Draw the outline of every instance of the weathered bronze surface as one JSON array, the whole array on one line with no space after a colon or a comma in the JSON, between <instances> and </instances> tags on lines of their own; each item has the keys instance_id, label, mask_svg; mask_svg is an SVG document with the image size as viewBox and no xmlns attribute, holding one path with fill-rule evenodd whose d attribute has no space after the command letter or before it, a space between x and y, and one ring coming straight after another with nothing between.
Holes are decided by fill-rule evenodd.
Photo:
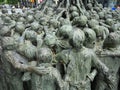
<instances>
[{"instance_id":1,"label":"weathered bronze surface","mask_svg":"<svg viewBox=\"0 0 120 90\"><path fill-rule=\"evenodd\" d=\"M109 8L103 8L101 4L98 4L97 0L44 0L38 7L25 10L24 9L22 14L18 13L12 12L12 14L8 14L7 10L1 7L0 22L0 58L1 56L0 63L0 90L119 90L120 88L120 50L120 18L120 10L111 11Z\"/></svg>"}]
</instances>

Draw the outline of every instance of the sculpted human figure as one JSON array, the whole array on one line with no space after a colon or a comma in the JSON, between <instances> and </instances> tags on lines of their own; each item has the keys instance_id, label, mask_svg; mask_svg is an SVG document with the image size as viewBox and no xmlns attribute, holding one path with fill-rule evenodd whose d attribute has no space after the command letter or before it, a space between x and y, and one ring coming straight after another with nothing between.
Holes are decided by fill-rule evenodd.
<instances>
[{"instance_id":1,"label":"sculpted human figure","mask_svg":"<svg viewBox=\"0 0 120 90\"><path fill-rule=\"evenodd\" d=\"M53 56L51 55L53 55L50 49L48 48L40 48L38 51L39 55L38 53L38 65L36 66L46 68L50 68L50 73L48 74L43 75L39 76L39 75L33 73L32 76L31 80L32 82L32 87L33 85L32 90L62 90L63 86L63 81L60 74L58 70L52 66L52 62Z\"/></svg>"},{"instance_id":2,"label":"sculpted human figure","mask_svg":"<svg viewBox=\"0 0 120 90\"><path fill-rule=\"evenodd\" d=\"M5 90L23 90L23 83L21 79L21 77L22 73L18 70L13 68L15 67L11 66L11 65L6 59L7 57L3 55L7 52L9 52L14 51L17 46L17 44L13 38L11 37L2 37L1 39L2 45L2 49L1 58L2 66L4 69L4 75L5 79L3 83L5 82L7 85L5 87ZM15 54L14 52L14 56L17 56ZM4 90L4 88L2 89L3 90ZM19 58L18 56L17 58Z\"/></svg>"},{"instance_id":3,"label":"sculpted human figure","mask_svg":"<svg viewBox=\"0 0 120 90\"><path fill-rule=\"evenodd\" d=\"M106 65L101 62L93 51L93 50L86 48L83 46L83 41L84 43L85 37L84 32L77 28L75 29L77 30L74 30L73 36L71 40L70 39L70 44L71 44L73 48L68 50L64 50L56 55L56 60L57 60L62 63L64 64L65 69L65 73L64 77L65 81L69 84L65 86L69 86L64 90L91 90L91 87L90 82L95 79L94 78L97 73L98 72L99 72L103 73L104 77L106 80L106 82L109 87L111 86L110 83L111 83L109 79L109 77L107 77L108 73L108 69L109 70L106 66ZM94 68L97 69L92 71L94 72L91 72L93 67Z\"/></svg>"},{"instance_id":4,"label":"sculpted human figure","mask_svg":"<svg viewBox=\"0 0 120 90\"><path fill-rule=\"evenodd\" d=\"M62 26L58 29L58 30L56 34L57 38L58 36L58 41L56 51L57 53L64 49L72 48L71 47L71 45L69 43L69 38L71 38L71 35L73 31L72 28L72 26L68 24L67 26L67 24Z\"/></svg>"},{"instance_id":5,"label":"sculpted human figure","mask_svg":"<svg viewBox=\"0 0 120 90\"><path fill-rule=\"evenodd\" d=\"M16 26L14 25L17 23L8 16L3 16L5 15L1 16L2 20L3 20L3 24L1 21L1 26L0 35L4 36L5 35L10 36L13 32L14 29L12 29Z\"/></svg>"},{"instance_id":6,"label":"sculpted human figure","mask_svg":"<svg viewBox=\"0 0 120 90\"><path fill-rule=\"evenodd\" d=\"M119 76L118 72L119 72L120 65L119 58L120 53L119 49L120 41L120 32L118 31L110 33L106 39L105 40L103 44L103 50L97 55L101 58L102 62L104 62L110 69L110 73L112 76L113 83L115 87L114 88L113 90L118 90ZM97 81L96 85L95 90L108 90L108 88L105 84L103 78L103 77L101 74L97 76Z\"/></svg>"},{"instance_id":7,"label":"sculpted human figure","mask_svg":"<svg viewBox=\"0 0 120 90\"><path fill-rule=\"evenodd\" d=\"M14 20L13 20L8 16L7 16L3 19L4 21L4 25L9 26L10 29L14 27L16 23Z\"/></svg>"},{"instance_id":8,"label":"sculpted human figure","mask_svg":"<svg viewBox=\"0 0 120 90\"><path fill-rule=\"evenodd\" d=\"M96 41L96 33L94 32L95 31L89 28L84 28L84 30L83 30L85 34L85 37L84 46L88 48L94 49Z\"/></svg>"},{"instance_id":9,"label":"sculpted human figure","mask_svg":"<svg viewBox=\"0 0 120 90\"><path fill-rule=\"evenodd\" d=\"M3 52L2 57L3 55L3 57L6 61L7 62L11 64L9 65L11 65L18 70L26 72L28 75L29 77L31 74L31 78L32 90L63 90L63 85L64 83L58 70L52 66L51 61L53 59L52 57L52 53L50 49L48 48L41 48L38 50L38 54L39 53L37 57L38 57L38 62L36 67L36 63L31 63L34 61L29 62L29 63L24 61L28 60L26 59L25 59L19 55L18 54L17 52L13 51L7 51ZM12 88L12 85L10 90L23 90L23 87L19 85L15 85L15 89ZM26 79L23 75L24 80ZM18 88L16 87L22 87L20 88L16 89ZM14 82L12 83L17 83L15 82ZM27 72L32 72L30 73ZM28 77L27 79L29 80ZM16 84L21 84L19 83ZM19 75L21 75L20 73ZM16 81L18 82L18 80ZM34 74L35 73L37 74Z\"/></svg>"}]
</instances>

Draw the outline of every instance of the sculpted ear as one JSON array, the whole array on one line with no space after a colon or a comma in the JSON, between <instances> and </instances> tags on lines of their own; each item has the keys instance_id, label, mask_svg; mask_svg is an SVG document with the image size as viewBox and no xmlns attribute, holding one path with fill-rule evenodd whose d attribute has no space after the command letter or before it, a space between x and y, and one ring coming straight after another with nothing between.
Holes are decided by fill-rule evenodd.
<instances>
[{"instance_id":1,"label":"sculpted ear","mask_svg":"<svg viewBox=\"0 0 120 90\"><path fill-rule=\"evenodd\" d=\"M85 40L88 41L90 40L90 37L88 33L85 33Z\"/></svg>"},{"instance_id":2,"label":"sculpted ear","mask_svg":"<svg viewBox=\"0 0 120 90\"><path fill-rule=\"evenodd\" d=\"M95 45L95 41L91 43L93 44L94 45Z\"/></svg>"},{"instance_id":3,"label":"sculpted ear","mask_svg":"<svg viewBox=\"0 0 120 90\"><path fill-rule=\"evenodd\" d=\"M85 33L85 37L88 38L89 38L89 34L87 33Z\"/></svg>"}]
</instances>

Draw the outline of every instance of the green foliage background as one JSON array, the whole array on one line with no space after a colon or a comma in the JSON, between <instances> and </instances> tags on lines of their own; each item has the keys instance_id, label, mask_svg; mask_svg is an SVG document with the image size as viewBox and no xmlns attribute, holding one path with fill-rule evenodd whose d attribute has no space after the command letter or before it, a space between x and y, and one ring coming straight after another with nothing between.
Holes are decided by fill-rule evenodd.
<instances>
[{"instance_id":1,"label":"green foliage background","mask_svg":"<svg viewBox=\"0 0 120 90\"><path fill-rule=\"evenodd\" d=\"M18 0L0 0L0 4L6 3L9 4L17 4Z\"/></svg>"}]
</instances>

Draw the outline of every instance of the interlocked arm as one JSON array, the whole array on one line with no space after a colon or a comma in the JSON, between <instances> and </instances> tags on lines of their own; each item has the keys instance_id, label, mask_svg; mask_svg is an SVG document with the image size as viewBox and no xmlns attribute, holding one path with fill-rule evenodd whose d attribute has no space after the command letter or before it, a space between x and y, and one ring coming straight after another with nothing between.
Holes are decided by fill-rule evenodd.
<instances>
[{"instance_id":1,"label":"interlocked arm","mask_svg":"<svg viewBox=\"0 0 120 90\"><path fill-rule=\"evenodd\" d=\"M30 65L25 64L21 64L18 60L16 60L13 54L13 51L6 51L5 53L4 51L4 56L8 62L10 62L13 66L13 67L22 71L34 72L35 73L39 75L50 74L50 75L55 77L61 89L62 90L63 90L63 87L64 83L62 79L59 71L55 68L51 66L52 67L43 67L45 66L38 67Z\"/></svg>"},{"instance_id":2,"label":"interlocked arm","mask_svg":"<svg viewBox=\"0 0 120 90\"><path fill-rule=\"evenodd\" d=\"M93 66L98 70L98 72L102 73L104 76L104 80L107 85L109 89L109 90L113 90L114 86L113 81L112 82L111 77L109 73L109 69L105 64L101 62L95 54L93 54L93 59L92 57L93 62Z\"/></svg>"},{"instance_id":3,"label":"interlocked arm","mask_svg":"<svg viewBox=\"0 0 120 90\"><path fill-rule=\"evenodd\" d=\"M19 62L21 60L16 60L16 58L13 54L13 51L6 51L5 53L4 51L4 56L8 62L10 62L13 66L13 67L22 71L36 72L34 73L41 75L41 74L45 74L49 73L50 69L49 71L49 68L40 67L30 66L32 65L23 64Z\"/></svg>"}]
</instances>

